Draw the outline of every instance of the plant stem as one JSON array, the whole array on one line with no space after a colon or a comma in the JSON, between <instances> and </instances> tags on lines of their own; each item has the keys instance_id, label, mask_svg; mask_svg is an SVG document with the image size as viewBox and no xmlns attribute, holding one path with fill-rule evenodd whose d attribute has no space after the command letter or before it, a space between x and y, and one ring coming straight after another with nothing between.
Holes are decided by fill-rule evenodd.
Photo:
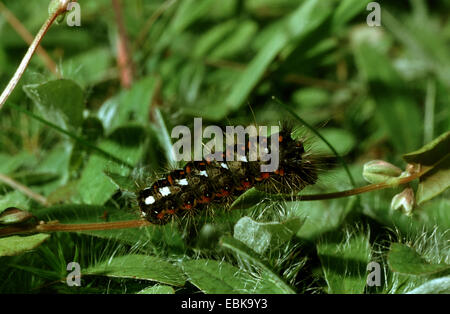
<instances>
[{"instance_id":1,"label":"plant stem","mask_svg":"<svg viewBox=\"0 0 450 314\"><path fill-rule=\"evenodd\" d=\"M69 4L69 0L60 0L59 5L44 23L40 30L29 47L28 50L10 81L0 96L0 110L1 110L6 101L13 91L26 69L32 57L36 51L45 35L58 16L64 13L67 9L67 5Z\"/></svg>"},{"instance_id":2,"label":"plant stem","mask_svg":"<svg viewBox=\"0 0 450 314\"><path fill-rule=\"evenodd\" d=\"M94 231L103 230L108 230L130 228L135 228L149 226L153 224L145 220L131 220L129 221L108 222L100 223L74 224L61 224L57 223L53 224L43 224L36 226L36 231L43 232L58 232L62 231L69 232Z\"/></svg>"},{"instance_id":3,"label":"plant stem","mask_svg":"<svg viewBox=\"0 0 450 314\"><path fill-rule=\"evenodd\" d=\"M51 222L28 226L12 226L0 228L0 236L4 236L16 234L22 234L42 232L72 232L93 231L145 227L154 225L144 219L136 220L98 223L76 224L59 224L59 222ZM308 201L332 199L336 198L347 197L372 191L395 187L396 186L406 184L424 175L434 168L430 166L421 171L399 179L394 182L388 182L376 184L373 184L350 190L343 191L324 194L293 196L282 195L273 197L272 200Z\"/></svg>"},{"instance_id":4,"label":"plant stem","mask_svg":"<svg viewBox=\"0 0 450 314\"><path fill-rule=\"evenodd\" d=\"M434 136L434 118L436 91L436 85L432 78L428 79L427 87L425 104L424 123L424 144L431 142Z\"/></svg>"},{"instance_id":5,"label":"plant stem","mask_svg":"<svg viewBox=\"0 0 450 314\"><path fill-rule=\"evenodd\" d=\"M0 174L0 181L17 190L21 192L37 202L44 206L48 206L47 200L45 197L32 191L31 189L23 185L11 178L3 174Z\"/></svg>"},{"instance_id":6,"label":"plant stem","mask_svg":"<svg viewBox=\"0 0 450 314\"><path fill-rule=\"evenodd\" d=\"M115 13L117 28L118 26L117 52L117 60L119 68L120 74L120 79L122 87L126 88L130 88L133 82L133 63L130 55L128 42L128 38L123 19L122 12L122 5L120 0L112 0L112 5Z\"/></svg>"},{"instance_id":7,"label":"plant stem","mask_svg":"<svg viewBox=\"0 0 450 314\"><path fill-rule=\"evenodd\" d=\"M0 12L2 12L8 22L12 27L23 39L28 45L32 45L33 41L33 37L30 33L15 15L0 1ZM37 53L41 58L44 62L46 66L52 73L58 77L60 77L60 74L57 70L57 65L48 54L41 46L37 46Z\"/></svg>"},{"instance_id":8,"label":"plant stem","mask_svg":"<svg viewBox=\"0 0 450 314\"><path fill-rule=\"evenodd\" d=\"M357 188L343 191L321 194L308 195L304 195L294 196L294 200L301 201L310 201L332 199L346 197L361 194L372 191L390 188L408 183L420 177L426 173L430 168L425 171L411 175L407 177L402 178L396 181L395 184L389 183L384 183L372 184ZM283 197L281 198L285 199L288 197Z\"/></svg>"},{"instance_id":9,"label":"plant stem","mask_svg":"<svg viewBox=\"0 0 450 314\"><path fill-rule=\"evenodd\" d=\"M3 92L0 96L0 111L4 104L18 83L29 63L33 55L40 43L42 39L52 24L55 20L59 14L54 14L46 21L33 41L28 50L22 61L16 71L14 75Z\"/></svg>"}]
</instances>

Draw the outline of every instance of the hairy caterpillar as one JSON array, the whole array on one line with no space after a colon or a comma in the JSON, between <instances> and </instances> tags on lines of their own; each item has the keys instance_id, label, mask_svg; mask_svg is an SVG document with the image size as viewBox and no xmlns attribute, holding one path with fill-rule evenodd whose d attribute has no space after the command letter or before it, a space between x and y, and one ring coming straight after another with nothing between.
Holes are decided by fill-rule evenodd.
<instances>
[{"instance_id":1,"label":"hairy caterpillar","mask_svg":"<svg viewBox=\"0 0 450 314\"><path fill-rule=\"evenodd\" d=\"M225 161L226 153L220 153L223 161L217 161L211 158L207 157L200 161L190 161L183 168L170 171L163 177L155 181L152 185L137 192L137 198L142 217L154 224L163 225L173 218L195 213L205 208L212 203L218 203L227 204L252 187L268 193L297 193L305 187L316 183L318 177L316 164L305 150L304 140L293 140L291 136L292 129L288 127L283 127L278 133L270 135L276 137L278 142L279 158L278 168L273 172L261 172L262 160L250 161L248 154L255 142L249 138L244 145L237 145L233 147L234 151L242 151L243 158L237 161ZM267 138L261 139L267 142Z\"/></svg>"}]
</instances>

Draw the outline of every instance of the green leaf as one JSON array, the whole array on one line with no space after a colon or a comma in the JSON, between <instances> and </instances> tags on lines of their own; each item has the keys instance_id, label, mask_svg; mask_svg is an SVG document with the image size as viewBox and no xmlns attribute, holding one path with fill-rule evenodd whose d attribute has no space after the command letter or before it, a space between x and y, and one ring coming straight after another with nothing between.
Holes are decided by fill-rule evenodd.
<instances>
[{"instance_id":1,"label":"green leaf","mask_svg":"<svg viewBox=\"0 0 450 314\"><path fill-rule=\"evenodd\" d=\"M317 252L320 259L322 268L328 287L328 293L349 294L359 294L363 293L366 285L366 269L371 257L371 249L368 236L360 232L359 234L347 235L347 238L338 242L330 236L321 239L317 244Z\"/></svg>"},{"instance_id":2,"label":"green leaf","mask_svg":"<svg viewBox=\"0 0 450 314\"><path fill-rule=\"evenodd\" d=\"M414 163L418 164L431 166L442 159L449 154L450 142L450 131L448 131L416 151L403 155L404 160L409 163Z\"/></svg>"},{"instance_id":3,"label":"green leaf","mask_svg":"<svg viewBox=\"0 0 450 314\"><path fill-rule=\"evenodd\" d=\"M51 121L60 127L66 130L71 129L76 129L81 126L83 119L83 111L85 107L84 100L84 93L80 86L71 80L63 79L59 79L41 84L25 85L24 90L28 96L32 99L39 109L43 117L47 120Z\"/></svg>"},{"instance_id":4,"label":"green leaf","mask_svg":"<svg viewBox=\"0 0 450 314\"><path fill-rule=\"evenodd\" d=\"M176 14L172 20L172 24L170 26L175 33L179 33L191 24L198 19L202 17L207 13L211 6L215 2L212 0L198 0L200 1L192 0L188 0L180 3Z\"/></svg>"},{"instance_id":5,"label":"green leaf","mask_svg":"<svg viewBox=\"0 0 450 314\"><path fill-rule=\"evenodd\" d=\"M107 168L107 160L104 158L93 154L90 158L82 174L77 187L78 194L73 197L74 200L79 202L92 205L103 205L118 189L116 185L106 176L105 171Z\"/></svg>"},{"instance_id":6,"label":"green leaf","mask_svg":"<svg viewBox=\"0 0 450 314\"><path fill-rule=\"evenodd\" d=\"M236 21L237 25L234 29L225 40L220 42L207 57L217 60L232 58L236 54L246 48L249 42L255 34L258 28L257 23L248 20L240 21Z\"/></svg>"},{"instance_id":7,"label":"green leaf","mask_svg":"<svg viewBox=\"0 0 450 314\"><path fill-rule=\"evenodd\" d=\"M16 190L5 194L2 194L0 198L0 213L4 211L6 209L10 207L16 207L24 209L28 209L29 207L29 200L27 196L26 196L22 193Z\"/></svg>"},{"instance_id":8,"label":"green leaf","mask_svg":"<svg viewBox=\"0 0 450 314\"><path fill-rule=\"evenodd\" d=\"M197 41L194 49L192 53L194 57L199 58L208 55L211 51L215 47L227 36L237 27L237 20L230 20L230 21L218 24L218 25L213 27L209 30L200 36Z\"/></svg>"},{"instance_id":9,"label":"green leaf","mask_svg":"<svg viewBox=\"0 0 450 314\"><path fill-rule=\"evenodd\" d=\"M416 201L419 205L428 200L447 190L450 186L450 154L448 154L446 158L434 166L432 170L420 177L420 182L416 194Z\"/></svg>"},{"instance_id":10,"label":"green leaf","mask_svg":"<svg viewBox=\"0 0 450 314\"><path fill-rule=\"evenodd\" d=\"M78 185L78 181L70 181L70 182L55 189L48 195L47 200L48 204L52 205L56 204L65 203L71 199L76 193Z\"/></svg>"},{"instance_id":11,"label":"green leaf","mask_svg":"<svg viewBox=\"0 0 450 314\"><path fill-rule=\"evenodd\" d=\"M169 164L174 166L178 164L175 158L175 154L173 148L171 135L170 135L168 130L167 125L161 112L159 109L155 109L154 113L155 111L156 120L158 124L157 128L158 128L157 136L161 145L164 149L164 152L167 160Z\"/></svg>"},{"instance_id":12,"label":"green leaf","mask_svg":"<svg viewBox=\"0 0 450 314\"><path fill-rule=\"evenodd\" d=\"M63 58L62 70L66 78L70 78L76 81L84 87L90 85L94 84L99 82L107 77L109 71L114 65L114 60L112 52L109 48L100 46L75 55L75 56L67 58Z\"/></svg>"},{"instance_id":13,"label":"green leaf","mask_svg":"<svg viewBox=\"0 0 450 314\"><path fill-rule=\"evenodd\" d=\"M228 236L221 237L221 246L225 248L229 249L242 258L246 260L250 263L262 269L263 273L262 277L266 280L268 285L272 285L274 290L278 293L284 293L291 294L295 293L290 286L285 283L277 274L273 273L271 269L262 261L258 253L253 250L240 241L232 237Z\"/></svg>"},{"instance_id":14,"label":"green leaf","mask_svg":"<svg viewBox=\"0 0 450 314\"><path fill-rule=\"evenodd\" d=\"M26 165L32 165L36 161L36 157L29 153L30 152L23 151L19 153L18 153L13 156L6 154L0 152L0 173L9 174L7 173L12 173L19 168Z\"/></svg>"},{"instance_id":15,"label":"green leaf","mask_svg":"<svg viewBox=\"0 0 450 314\"><path fill-rule=\"evenodd\" d=\"M90 142L94 142L103 136L104 132L103 126L101 121L98 118L94 117L89 117L85 119L84 119L82 127L82 134L85 139Z\"/></svg>"},{"instance_id":16,"label":"green leaf","mask_svg":"<svg viewBox=\"0 0 450 314\"><path fill-rule=\"evenodd\" d=\"M279 222L269 222L263 223L257 222L248 217L243 217L234 225L234 237L242 242L259 254L264 253L268 248L275 249L279 247L279 246L288 241L296 234L302 225L302 221L297 217L281 223Z\"/></svg>"},{"instance_id":17,"label":"green leaf","mask_svg":"<svg viewBox=\"0 0 450 314\"><path fill-rule=\"evenodd\" d=\"M231 204L230 209L245 209L256 205L260 203L269 196L265 193L254 188L252 188L247 191L241 195Z\"/></svg>"},{"instance_id":18,"label":"green leaf","mask_svg":"<svg viewBox=\"0 0 450 314\"><path fill-rule=\"evenodd\" d=\"M366 7L370 0L341 0L339 5L335 11L333 18L333 26L336 27L344 25L355 16L362 11L366 9ZM366 12L369 13L369 11Z\"/></svg>"},{"instance_id":19,"label":"green leaf","mask_svg":"<svg viewBox=\"0 0 450 314\"><path fill-rule=\"evenodd\" d=\"M388 256L388 264L392 271L397 272L402 274L417 275L421 276L434 275L440 273L446 272L450 269L450 265L444 263L436 264L432 264L428 262L413 249L405 245L397 243L392 243Z\"/></svg>"},{"instance_id":20,"label":"green leaf","mask_svg":"<svg viewBox=\"0 0 450 314\"><path fill-rule=\"evenodd\" d=\"M105 171L112 172L122 176L126 176L130 174L130 169L110 163L106 157L95 154L91 155L82 173L78 186L78 194L81 202L86 204L101 205L105 203L118 189L116 184L112 182L109 177L105 174ZM143 152L143 148L140 144L144 138L145 134L141 128L123 127L118 129L107 139L100 142L99 147L103 150L112 154L120 159L132 164L136 164Z\"/></svg>"},{"instance_id":21,"label":"green leaf","mask_svg":"<svg viewBox=\"0 0 450 314\"><path fill-rule=\"evenodd\" d=\"M138 218L135 213L115 207L99 206L83 204L66 204L62 205L58 205L42 208L36 208L31 212L40 220L48 221L51 220L57 220L61 223L71 223L75 224L82 223L92 223L99 222L111 221L130 220Z\"/></svg>"},{"instance_id":22,"label":"green leaf","mask_svg":"<svg viewBox=\"0 0 450 314\"><path fill-rule=\"evenodd\" d=\"M24 237L18 236L13 236L4 238L0 238L0 256L12 256L21 254L34 249L40 245L51 236L47 234L38 234Z\"/></svg>"},{"instance_id":23,"label":"green leaf","mask_svg":"<svg viewBox=\"0 0 450 314\"><path fill-rule=\"evenodd\" d=\"M412 290L407 292L407 294L449 294L450 292L450 276L446 276L448 277L444 277L431 280Z\"/></svg>"},{"instance_id":24,"label":"green leaf","mask_svg":"<svg viewBox=\"0 0 450 314\"><path fill-rule=\"evenodd\" d=\"M123 191L136 192L137 188L134 182L130 176L124 176L107 170L103 173L105 173L117 187L117 188L122 190Z\"/></svg>"},{"instance_id":25,"label":"green leaf","mask_svg":"<svg viewBox=\"0 0 450 314\"><path fill-rule=\"evenodd\" d=\"M236 267L225 262L221 262L213 260L199 259L200 260L183 261L181 265L189 281L203 292L210 294L227 294L250 293L255 290L256 287L252 284L254 280L248 274Z\"/></svg>"},{"instance_id":26,"label":"green leaf","mask_svg":"<svg viewBox=\"0 0 450 314\"><path fill-rule=\"evenodd\" d=\"M415 1L410 3L416 8L415 16L408 18L400 18L397 14L393 14L383 6L382 15L382 25L394 36L396 40L402 44L410 57L416 63L422 63L426 68L423 70L439 78L446 87L450 86L450 58L448 52L448 47L444 38L446 38L446 33L442 28L438 27L439 23L430 16L431 14L426 12L426 5L421 5L423 2ZM423 13L419 13L417 8L421 6L424 8ZM426 19L427 23L421 23L417 21L425 21ZM429 9L431 12L431 5Z\"/></svg>"},{"instance_id":27,"label":"green leaf","mask_svg":"<svg viewBox=\"0 0 450 314\"><path fill-rule=\"evenodd\" d=\"M297 105L302 109L309 108L317 107L325 105L329 102L330 98L330 93L323 89L312 87L304 88L300 89L293 93L292 98L292 102Z\"/></svg>"},{"instance_id":28,"label":"green leaf","mask_svg":"<svg viewBox=\"0 0 450 314\"><path fill-rule=\"evenodd\" d=\"M278 31L274 33L257 54L250 63L235 84L225 100L225 106L224 110L236 110L244 103L248 96L264 74L271 63L285 46L294 42L298 44L299 40L319 27L326 19L331 14L333 6L331 2L327 1L313 0L308 0L303 2L295 11L283 19L278 26Z\"/></svg>"},{"instance_id":29,"label":"green leaf","mask_svg":"<svg viewBox=\"0 0 450 314\"><path fill-rule=\"evenodd\" d=\"M183 273L180 268L162 259L153 256L137 255L124 255L126 256L115 257L92 267L82 270L82 274L89 275L98 275L111 277L130 278L144 280L149 280L176 286L184 286L185 280Z\"/></svg>"},{"instance_id":30,"label":"green leaf","mask_svg":"<svg viewBox=\"0 0 450 314\"><path fill-rule=\"evenodd\" d=\"M420 178L420 182L416 194L416 201L419 205L443 192L450 187L450 154L449 150L450 144L450 130L416 151L403 155L403 158L407 163L418 164L422 167L425 166L433 166L433 168Z\"/></svg>"},{"instance_id":31,"label":"green leaf","mask_svg":"<svg viewBox=\"0 0 450 314\"><path fill-rule=\"evenodd\" d=\"M138 292L137 294L175 294L175 291L172 287L163 285L156 285L144 289Z\"/></svg>"},{"instance_id":32,"label":"green leaf","mask_svg":"<svg viewBox=\"0 0 450 314\"><path fill-rule=\"evenodd\" d=\"M403 152L413 149L419 145L423 133L422 130L423 122L422 115L415 103L415 99L411 96L411 92L402 83L403 81L394 67L391 61L382 49L378 39L377 38L376 44L368 39L357 44L354 50L355 56L359 70L366 80L369 86L370 93L377 105L376 115L377 121L381 129L395 146L398 151Z\"/></svg>"},{"instance_id":33,"label":"green leaf","mask_svg":"<svg viewBox=\"0 0 450 314\"><path fill-rule=\"evenodd\" d=\"M288 203L292 208L294 213L303 219L304 223L297 234L297 236L305 240L312 241L324 233L336 230L343 222L348 214L353 210L357 202L357 198L354 196L348 199L340 199L318 202L314 201L308 202L296 202Z\"/></svg>"},{"instance_id":34,"label":"green leaf","mask_svg":"<svg viewBox=\"0 0 450 314\"><path fill-rule=\"evenodd\" d=\"M392 190L383 190L376 193L369 193L361 195L361 202L363 205L363 213L367 215L382 225L397 230L403 234L413 235L417 237L422 236L424 232L431 233L437 228L441 233L446 231L450 226L450 214L448 210L450 203L446 198L436 198L429 201L420 206L420 210L415 211L413 219L399 211L392 211L390 208L391 200L394 194Z\"/></svg>"},{"instance_id":35,"label":"green leaf","mask_svg":"<svg viewBox=\"0 0 450 314\"><path fill-rule=\"evenodd\" d=\"M342 129L332 128L328 128L320 130L321 135L330 143L335 143L334 146L339 155L345 155L351 151L356 145L356 141L352 133ZM322 152L326 154L331 154L333 153L331 149L324 142L320 141L314 148L318 151Z\"/></svg>"},{"instance_id":36,"label":"green leaf","mask_svg":"<svg viewBox=\"0 0 450 314\"><path fill-rule=\"evenodd\" d=\"M156 86L157 88L156 80L153 76L148 76L134 83L130 90L123 90L117 95L109 99L102 105L97 114L97 116L103 124L104 127L107 134L109 134L119 127L128 125L131 123L139 125L146 128L149 122L149 115L151 103Z\"/></svg>"}]
</instances>

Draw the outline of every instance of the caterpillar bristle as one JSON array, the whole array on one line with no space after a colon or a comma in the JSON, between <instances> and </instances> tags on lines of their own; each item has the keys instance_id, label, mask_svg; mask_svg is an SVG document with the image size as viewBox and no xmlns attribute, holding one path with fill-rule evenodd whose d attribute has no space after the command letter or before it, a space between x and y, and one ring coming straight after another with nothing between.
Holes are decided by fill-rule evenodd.
<instances>
[{"instance_id":1,"label":"caterpillar bristle","mask_svg":"<svg viewBox=\"0 0 450 314\"><path fill-rule=\"evenodd\" d=\"M222 204L225 208L230 204L240 195L252 187L264 192L272 194L297 194L307 186L316 184L318 177L318 168L319 158L305 149L306 138L292 139L293 126L284 123L279 132L271 135L277 141L279 161L278 168L272 172L262 172L262 165L267 164L266 160L260 160L252 161L245 148L255 144L247 137L245 147L237 145L231 148L238 152L242 150L248 155L243 155L239 161L227 161L227 153L220 153L223 161L217 161L207 155L203 160L187 162L183 168L169 170L155 180L138 191L137 198L142 217L154 224L163 225L176 218L186 218L190 219L215 204ZM262 137L262 141L269 141L269 137Z\"/></svg>"}]
</instances>

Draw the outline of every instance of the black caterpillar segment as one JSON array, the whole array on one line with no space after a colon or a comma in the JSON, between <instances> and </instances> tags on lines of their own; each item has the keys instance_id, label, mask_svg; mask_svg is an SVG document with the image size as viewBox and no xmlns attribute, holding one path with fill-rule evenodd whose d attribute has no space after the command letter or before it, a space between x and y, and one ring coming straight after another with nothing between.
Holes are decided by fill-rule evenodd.
<instances>
[{"instance_id":1,"label":"black caterpillar segment","mask_svg":"<svg viewBox=\"0 0 450 314\"><path fill-rule=\"evenodd\" d=\"M273 172L261 172L262 161L248 161L248 152L245 147L250 148L255 142L248 139L245 145L236 145L234 149L245 153L239 161L226 161L226 155L222 153L223 161L217 161L208 157L204 160L188 162L183 169L177 169L169 172L162 178L156 181L150 186L139 191L137 197L142 217L154 224L165 224L174 217L181 217L188 214L193 214L204 209L214 203L226 204L231 202L237 197L252 187L270 193L297 193L306 186L315 184L317 180L317 170L314 162L308 159L309 155L305 152L303 141L296 141L291 138L291 130L286 128L277 133L279 148L279 165L277 170ZM260 138L260 141L267 141L267 138Z\"/></svg>"}]
</instances>

